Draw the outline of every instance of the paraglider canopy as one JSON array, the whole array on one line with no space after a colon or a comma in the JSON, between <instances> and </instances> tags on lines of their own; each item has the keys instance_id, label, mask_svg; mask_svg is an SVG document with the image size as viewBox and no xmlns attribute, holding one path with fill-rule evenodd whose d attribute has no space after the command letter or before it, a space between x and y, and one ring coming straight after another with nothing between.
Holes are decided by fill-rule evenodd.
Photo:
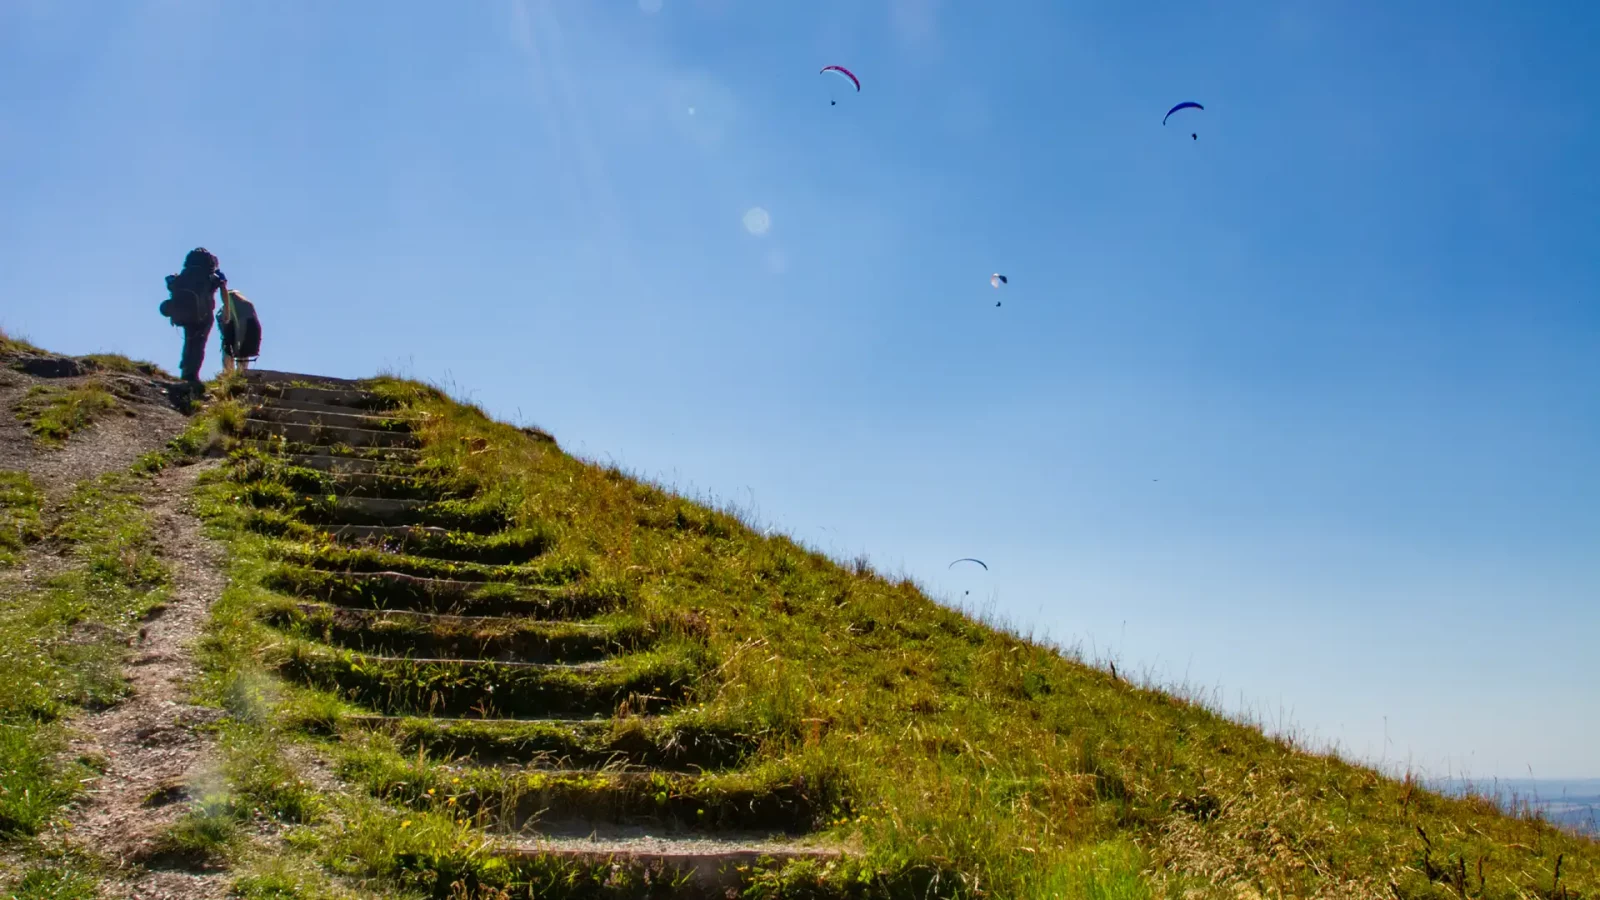
<instances>
[{"instance_id":1,"label":"paraglider canopy","mask_svg":"<svg viewBox=\"0 0 1600 900\"><path fill-rule=\"evenodd\" d=\"M823 67L818 74L825 74L832 73L836 76L846 80L854 86L855 92L860 92L861 86L859 79L849 70L843 66L833 65ZM837 100L830 99L830 105L836 105Z\"/></svg>"},{"instance_id":2,"label":"paraglider canopy","mask_svg":"<svg viewBox=\"0 0 1600 900\"><path fill-rule=\"evenodd\" d=\"M993 287L998 289L1002 284L1008 284L1007 276L997 273L996 273L991 276L990 282Z\"/></svg>"},{"instance_id":3,"label":"paraglider canopy","mask_svg":"<svg viewBox=\"0 0 1600 900\"><path fill-rule=\"evenodd\" d=\"M962 558L951 562L947 568L953 568L956 564L964 562L970 562L982 566L986 571L990 568L983 561L973 558Z\"/></svg>"},{"instance_id":4,"label":"paraglider canopy","mask_svg":"<svg viewBox=\"0 0 1600 900\"><path fill-rule=\"evenodd\" d=\"M858 93L861 89L861 85L859 79L850 71L844 67L836 65L824 66L819 73L837 72L841 77L848 79L854 86Z\"/></svg>"},{"instance_id":5,"label":"paraglider canopy","mask_svg":"<svg viewBox=\"0 0 1600 900\"><path fill-rule=\"evenodd\" d=\"M1162 125L1166 125L1167 120L1174 113L1184 109L1191 108L1200 110L1204 110L1203 106L1197 102L1189 101L1179 103L1169 109L1163 119Z\"/></svg>"}]
</instances>

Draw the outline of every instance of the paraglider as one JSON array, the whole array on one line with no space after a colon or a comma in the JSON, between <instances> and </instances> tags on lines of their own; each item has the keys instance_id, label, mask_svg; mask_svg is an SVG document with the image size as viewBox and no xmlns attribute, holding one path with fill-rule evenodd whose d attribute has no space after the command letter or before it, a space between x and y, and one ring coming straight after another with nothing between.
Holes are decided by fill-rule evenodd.
<instances>
[{"instance_id":1,"label":"paraglider","mask_svg":"<svg viewBox=\"0 0 1600 900\"><path fill-rule=\"evenodd\" d=\"M818 74L836 73L838 77L846 78L854 87L858 94L862 88L859 79L849 70L842 66L834 65L830 65L822 68ZM836 105L836 100L830 100L830 105Z\"/></svg>"},{"instance_id":2,"label":"paraglider","mask_svg":"<svg viewBox=\"0 0 1600 900\"><path fill-rule=\"evenodd\" d=\"M998 289L1003 285L1008 284L1008 279L1006 275L995 273L991 275L990 283L993 288ZM1000 308L1001 302L997 300L995 306Z\"/></svg>"},{"instance_id":3,"label":"paraglider","mask_svg":"<svg viewBox=\"0 0 1600 900\"><path fill-rule=\"evenodd\" d=\"M968 562L975 563L983 567L986 571L990 568L983 561L973 558L962 558L952 562L947 568L953 568L957 563Z\"/></svg>"},{"instance_id":4,"label":"paraglider","mask_svg":"<svg viewBox=\"0 0 1600 900\"><path fill-rule=\"evenodd\" d=\"M1167 120L1172 115L1178 111L1190 108L1203 111L1204 107L1200 103L1191 101L1185 101L1178 104L1169 109L1163 119L1162 125L1167 124ZM1197 140L1197 133L1191 132L1191 140Z\"/></svg>"}]
</instances>

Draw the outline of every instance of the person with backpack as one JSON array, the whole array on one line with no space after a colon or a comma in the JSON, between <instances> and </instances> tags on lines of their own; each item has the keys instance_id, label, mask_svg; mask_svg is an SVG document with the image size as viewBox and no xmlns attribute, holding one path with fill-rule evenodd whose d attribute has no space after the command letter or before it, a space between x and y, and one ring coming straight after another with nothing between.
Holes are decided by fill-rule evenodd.
<instances>
[{"instance_id":1,"label":"person with backpack","mask_svg":"<svg viewBox=\"0 0 1600 900\"><path fill-rule=\"evenodd\" d=\"M227 278L220 269L217 257L202 246L187 253L181 272L165 277L170 297L161 304L160 312L170 319L172 326L184 328L184 341L180 364L180 378L195 388L201 385L199 374L204 358L204 348L212 327L212 317L215 310L215 295L218 290L226 291Z\"/></svg>"},{"instance_id":2,"label":"person with backpack","mask_svg":"<svg viewBox=\"0 0 1600 900\"><path fill-rule=\"evenodd\" d=\"M222 291L224 301L216 315L222 341L223 372L246 371L250 362L259 356L261 339L261 325L254 306L242 293L224 287Z\"/></svg>"}]
</instances>

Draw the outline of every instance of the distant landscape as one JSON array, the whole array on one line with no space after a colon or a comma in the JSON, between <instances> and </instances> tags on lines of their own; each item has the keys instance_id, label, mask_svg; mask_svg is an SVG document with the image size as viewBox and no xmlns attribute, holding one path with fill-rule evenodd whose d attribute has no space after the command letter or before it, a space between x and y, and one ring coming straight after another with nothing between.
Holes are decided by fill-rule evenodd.
<instances>
[{"instance_id":1,"label":"distant landscape","mask_svg":"<svg viewBox=\"0 0 1600 900\"><path fill-rule=\"evenodd\" d=\"M1507 810L1526 808L1542 813L1547 820L1561 827L1581 834L1600 835L1600 778L1571 780L1553 779L1508 779L1486 782L1457 778L1436 781L1437 788L1448 793L1459 794L1470 791L1495 798Z\"/></svg>"}]
</instances>

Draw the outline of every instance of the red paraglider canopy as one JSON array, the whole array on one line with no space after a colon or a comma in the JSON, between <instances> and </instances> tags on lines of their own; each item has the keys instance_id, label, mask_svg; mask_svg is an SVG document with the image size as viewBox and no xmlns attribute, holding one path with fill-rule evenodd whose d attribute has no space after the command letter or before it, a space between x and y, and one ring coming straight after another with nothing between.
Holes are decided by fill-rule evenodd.
<instances>
[{"instance_id":1,"label":"red paraglider canopy","mask_svg":"<svg viewBox=\"0 0 1600 900\"><path fill-rule=\"evenodd\" d=\"M851 81L854 85L857 92L861 91L861 85L859 79L850 71L842 66L834 65L829 65L820 70L819 74L834 71L840 73Z\"/></svg>"}]
</instances>

